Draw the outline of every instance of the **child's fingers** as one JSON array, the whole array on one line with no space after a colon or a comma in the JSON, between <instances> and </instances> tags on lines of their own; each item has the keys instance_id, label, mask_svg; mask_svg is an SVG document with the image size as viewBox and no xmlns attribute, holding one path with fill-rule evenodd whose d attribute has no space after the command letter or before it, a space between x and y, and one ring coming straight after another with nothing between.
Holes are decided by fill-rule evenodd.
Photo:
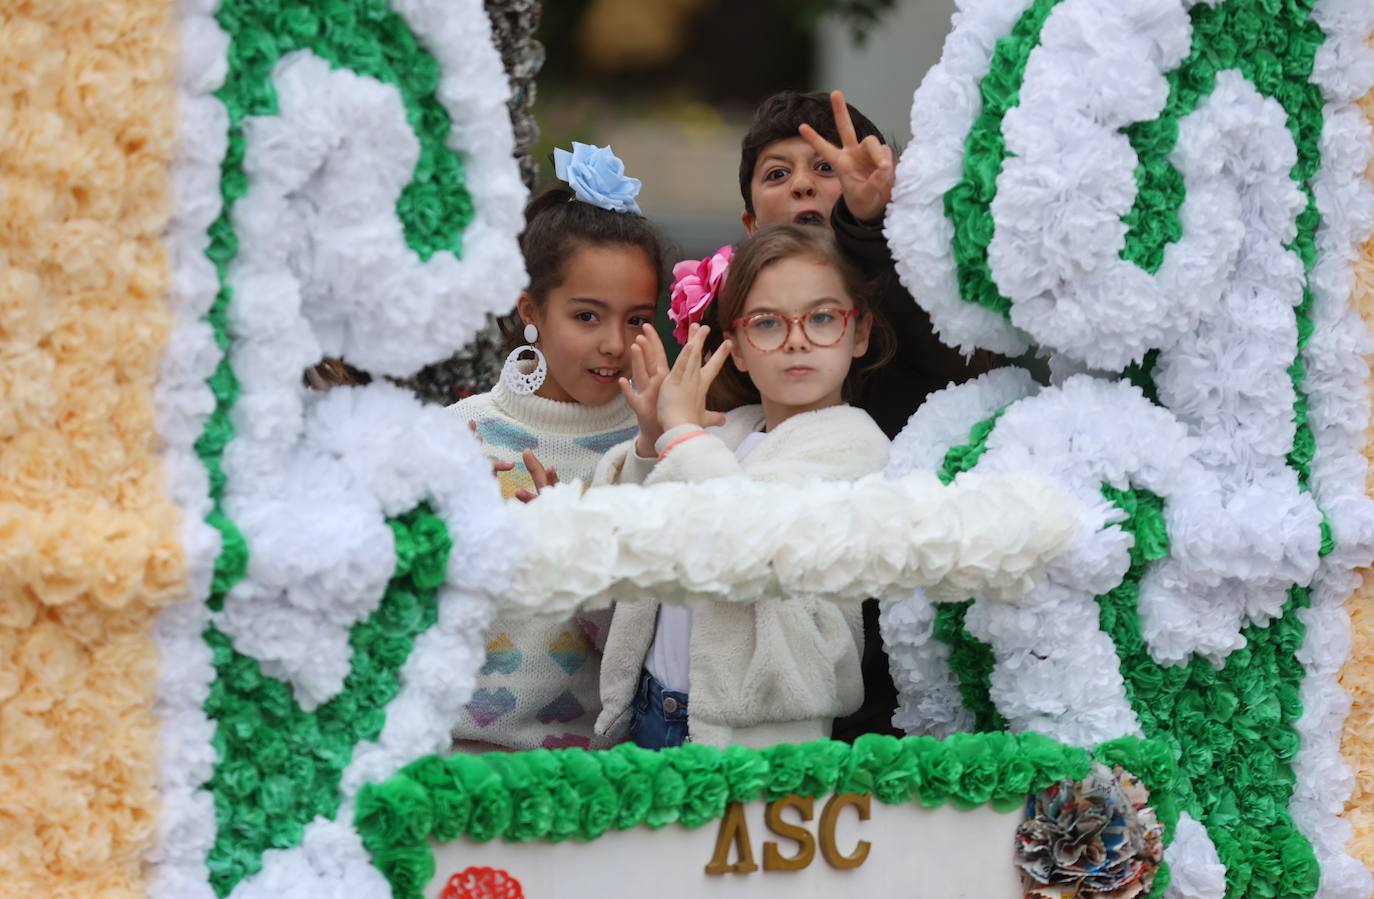
<instances>
[{"instance_id":1,"label":"child's fingers","mask_svg":"<svg viewBox=\"0 0 1374 899\"><path fill-rule=\"evenodd\" d=\"M521 488L514 495L515 499L516 499L523 503L528 503L537 498L537 494L527 489Z\"/></svg>"},{"instance_id":2,"label":"child's fingers","mask_svg":"<svg viewBox=\"0 0 1374 899\"><path fill-rule=\"evenodd\" d=\"M546 469L546 486L556 486L559 482L559 478L555 466L551 465Z\"/></svg>"},{"instance_id":3,"label":"child's fingers","mask_svg":"<svg viewBox=\"0 0 1374 899\"><path fill-rule=\"evenodd\" d=\"M726 422L726 416L719 412L707 411L702 424L703 427L722 427Z\"/></svg>"},{"instance_id":4,"label":"child's fingers","mask_svg":"<svg viewBox=\"0 0 1374 899\"><path fill-rule=\"evenodd\" d=\"M522 458L537 490L541 490L548 486L547 473L545 468L532 449L526 449L522 454Z\"/></svg>"},{"instance_id":5,"label":"child's fingers","mask_svg":"<svg viewBox=\"0 0 1374 899\"><path fill-rule=\"evenodd\" d=\"M646 389L650 379L650 375L645 356L645 351L638 338L630 350L631 362L631 371L634 385L641 390Z\"/></svg>"},{"instance_id":6,"label":"child's fingers","mask_svg":"<svg viewBox=\"0 0 1374 899\"><path fill-rule=\"evenodd\" d=\"M892 147L880 142L875 138L875 148L874 152L877 158L877 164L879 168L883 170L892 171L894 167L894 153Z\"/></svg>"},{"instance_id":7,"label":"child's fingers","mask_svg":"<svg viewBox=\"0 0 1374 899\"><path fill-rule=\"evenodd\" d=\"M507 461L497 460L492 460L491 465L493 474L498 474L503 472L512 471L515 467L513 463Z\"/></svg>"},{"instance_id":8,"label":"child's fingers","mask_svg":"<svg viewBox=\"0 0 1374 899\"><path fill-rule=\"evenodd\" d=\"M632 384L630 380L622 376L618 381L618 385L624 397L633 410L638 415L640 411L641 397Z\"/></svg>"},{"instance_id":9,"label":"child's fingers","mask_svg":"<svg viewBox=\"0 0 1374 899\"><path fill-rule=\"evenodd\" d=\"M703 379L706 385L710 385L718 375L729 356L732 344L727 338L716 350L705 364L702 370Z\"/></svg>"},{"instance_id":10,"label":"child's fingers","mask_svg":"<svg viewBox=\"0 0 1374 899\"><path fill-rule=\"evenodd\" d=\"M470 431L475 437L479 445L479 446L484 444L483 438L478 431L477 423L475 419L470 419L468 423L468 427Z\"/></svg>"},{"instance_id":11,"label":"child's fingers","mask_svg":"<svg viewBox=\"0 0 1374 899\"><path fill-rule=\"evenodd\" d=\"M842 150L831 143L808 124L803 123L799 128L799 134L815 152L834 167L838 167Z\"/></svg>"},{"instance_id":12,"label":"child's fingers","mask_svg":"<svg viewBox=\"0 0 1374 899\"><path fill-rule=\"evenodd\" d=\"M858 144L857 135L842 91L836 89L830 93L830 98L838 133L843 147L848 148Z\"/></svg>"},{"instance_id":13,"label":"child's fingers","mask_svg":"<svg viewBox=\"0 0 1374 899\"><path fill-rule=\"evenodd\" d=\"M709 327L704 325L698 325L697 330L688 344L690 366L687 373L694 376L699 374L702 368L705 354L705 343L710 331Z\"/></svg>"},{"instance_id":14,"label":"child's fingers","mask_svg":"<svg viewBox=\"0 0 1374 899\"><path fill-rule=\"evenodd\" d=\"M872 167L876 172L891 168L892 155L890 148L880 142L876 136L869 135L860 145Z\"/></svg>"},{"instance_id":15,"label":"child's fingers","mask_svg":"<svg viewBox=\"0 0 1374 899\"><path fill-rule=\"evenodd\" d=\"M646 323L643 328L646 345L646 360L651 370L667 372L668 364L666 349L661 338L651 324Z\"/></svg>"},{"instance_id":16,"label":"child's fingers","mask_svg":"<svg viewBox=\"0 0 1374 899\"><path fill-rule=\"evenodd\" d=\"M671 377L678 382L694 375L700 368L702 348L705 339L702 326L693 324L689 330L689 337L671 370Z\"/></svg>"},{"instance_id":17,"label":"child's fingers","mask_svg":"<svg viewBox=\"0 0 1374 899\"><path fill-rule=\"evenodd\" d=\"M636 338L635 345L639 350L647 376L651 378L661 371L665 373L668 369L666 359L662 359L660 354L653 346L650 340L641 334Z\"/></svg>"}]
</instances>

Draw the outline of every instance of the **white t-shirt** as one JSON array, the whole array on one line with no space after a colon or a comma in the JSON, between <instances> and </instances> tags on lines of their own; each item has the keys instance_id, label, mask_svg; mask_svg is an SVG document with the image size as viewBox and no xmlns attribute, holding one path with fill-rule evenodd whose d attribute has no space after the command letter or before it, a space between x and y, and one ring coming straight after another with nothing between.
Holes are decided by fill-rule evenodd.
<instances>
[{"instance_id":1,"label":"white t-shirt","mask_svg":"<svg viewBox=\"0 0 1374 899\"><path fill-rule=\"evenodd\" d=\"M690 693L690 643L692 624L692 608L684 605L663 604L659 608L654 639L645 661L645 667L666 691ZM759 431L747 435L735 449L736 458L741 460L765 437L765 432Z\"/></svg>"}]
</instances>

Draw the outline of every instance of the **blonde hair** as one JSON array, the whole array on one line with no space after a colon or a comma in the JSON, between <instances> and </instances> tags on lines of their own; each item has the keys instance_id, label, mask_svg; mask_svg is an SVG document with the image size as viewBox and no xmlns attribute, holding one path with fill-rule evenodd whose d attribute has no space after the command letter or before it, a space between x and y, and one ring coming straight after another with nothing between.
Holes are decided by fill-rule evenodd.
<instances>
[{"instance_id":1,"label":"blonde hair","mask_svg":"<svg viewBox=\"0 0 1374 899\"><path fill-rule=\"evenodd\" d=\"M867 373L886 363L893 354L893 338L886 322L877 312L871 300L872 288L861 272L841 251L828 230L812 226L781 224L763 228L736 246L725 281L705 320L712 329L706 344L708 351L713 352L732 329L732 323L742 315L749 295L762 272L775 263L792 258L806 258L834 268L840 276L846 292L858 310L872 321L869 352L852 364L844 385L844 398L850 399ZM727 361L708 393L708 408L723 412L762 401L760 394L747 374L738 370L732 359Z\"/></svg>"}]
</instances>

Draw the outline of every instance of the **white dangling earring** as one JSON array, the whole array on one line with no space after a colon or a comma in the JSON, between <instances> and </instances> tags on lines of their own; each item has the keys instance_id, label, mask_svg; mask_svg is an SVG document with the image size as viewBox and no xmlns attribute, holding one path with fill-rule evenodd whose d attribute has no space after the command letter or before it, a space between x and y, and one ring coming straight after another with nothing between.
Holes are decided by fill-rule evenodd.
<instances>
[{"instance_id":1,"label":"white dangling earring","mask_svg":"<svg viewBox=\"0 0 1374 899\"><path fill-rule=\"evenodd\" d=\"M534 394L543 384L547 376L547 366L544 354L533 344L538 340L539 334L537 327L533 323L525 325L524 334L526 345L519 347L510 353L503 367L501 378L505 386L514 393L522 395ZM519 357L526 352L534 353L535 361L534 368L527 372L522 369Z\"/></svg>"}]
</instances>

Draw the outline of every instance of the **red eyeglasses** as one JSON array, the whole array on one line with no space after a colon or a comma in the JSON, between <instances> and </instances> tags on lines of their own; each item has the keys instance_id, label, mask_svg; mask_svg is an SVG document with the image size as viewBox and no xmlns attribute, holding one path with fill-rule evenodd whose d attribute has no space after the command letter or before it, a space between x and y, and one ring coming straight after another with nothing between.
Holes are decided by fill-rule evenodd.
<instances>
[{"instance_id":1,"label":"red eyeglasses","mask_svg":"<svg viewBox=\"0 0 1374 899\"><path fill-rule=\"evenodd\" d=\"M822 307L798 316L789 316L773 312L762 312L736 319L731 326L738 332L742 332L750 345L760 352L770 352L782 348L790 337L794 325L799 326L807 340L816 347L823 348L833 346L841 341L847 332L849 320L862 317L862 310Z\"/></svg>"}]
</instances>

